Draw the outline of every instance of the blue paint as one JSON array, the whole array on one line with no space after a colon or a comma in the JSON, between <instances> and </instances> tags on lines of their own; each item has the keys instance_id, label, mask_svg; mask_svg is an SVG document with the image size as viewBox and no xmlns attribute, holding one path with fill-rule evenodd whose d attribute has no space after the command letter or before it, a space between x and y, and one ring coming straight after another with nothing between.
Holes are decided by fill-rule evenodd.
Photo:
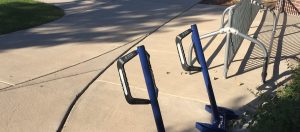
<instances>
[{"instance_id":1,"label":"blue paint","mask_svg":"<svg viewBox=\"0 0 300 132\"><path fill-rule=\"evenodd\" d=\"M152 109L158 132L165 132L164 124L162 118L159 105L157 98L157 96L156 89L154 81L153 74L150 63L148 54L147 53L144 46L139 46L137 49L137 51L139 55L140 60L144 76L149 96Z\"/></svg>"},{"instance_id":2,"label":"blue paint","mask_svg":"<svg viewBox=\"0 0 300 132\"><path fill-rule=\"evenodd\" d=\"M120 78L121 83L123 88L124 95L127 102L132 105L142 105L151 104L152 109L157 129L158 132L165 132L165 130L163 121L160 110L159 104L157 99L158 95L158 90L156 87L154 78L150 62L150 56L146 51L144 46L139 46L136 50L131 52L126 55L123 56L118 59L117 66ZM124 65L132 59L137 55L139 56L143 72L144 78L146 83L148 94L150 99L151 100L132 97L132 96L125 70Z\"/></svg>"},{"instance_id":3,"label":"blue paint","mask_svg":"<svg viewBox=\"0 0 300 132\"><path fill-rule=\"evenodd\" d=\"M220 116L218 111L216 102L214 94L212 87L210 78L206 62L204 54L201 43L199 36L197 26L195 25L193 25L191 26L192 30L192 39L194 47L195 47L198 61L198 63L199 61L202 68L202 71L204 79L206 85L206 89L209 97L210 103L212 107L212 112L213 118L216 123L220 121Z\"/></svg>"},{"instance_id":4,"label":"blue paint","mask_svg":"<svg viewBox=\"0 0 300 132\"><path fill-rule=\"evenodd\" d=\"M196 128L203 132L226 132L226 128L225 130L227 120L231 120L239 117L232 111L226 108L220 107L218 107L215 98L209 74L208 69L205 58L200 39L198 32L197 26L195 24L191 26L192 32L192 41L195 48L197 57L196 57L202 68L202 71L209 99L210 103L210 105L206 105L206 110L211 113L212 113L213 121L212 119L212 124L203 123L197 122L196 124Z\"/></svg>"}]
</instances>

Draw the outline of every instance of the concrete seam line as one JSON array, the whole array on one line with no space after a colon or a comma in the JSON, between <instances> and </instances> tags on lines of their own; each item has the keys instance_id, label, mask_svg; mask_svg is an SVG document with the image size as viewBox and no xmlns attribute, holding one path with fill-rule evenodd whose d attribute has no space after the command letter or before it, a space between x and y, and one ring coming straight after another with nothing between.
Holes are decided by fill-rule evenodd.
<instances>
[{"instance_id":1,"label":"concrete seam line","mask_svg":"<svg viewBox=\"0 0 300 132\"><path fill-rule=\"evenodd\" d=\"M49 82L58 80L68 78L77 76L93 72L95 72L103 69L101 68L102 69L93 70L85 72L73 74L65 76L55 78L44 80L45 81L41 81L34 83L28 83L22 86L21 84L21 86L19 85L12 87L1 88L0 91L1 92L9 91L12 90L24 87L31 86L35 85Z\"/></svg>"},{"instance_id":2,"label":"concrete seam line","mask_svg":"<svg viewBox=\"0 0 300 132\"><path fill-rule=\"evenodd\" d=\"M118 57L115 59L99 73L82 89L83 90L79 92L75 97L68 108L59 126L57 130L57 132L61 132L62 131L65 124L72 110L76 103L79 99L85 92L93 82L109 68L119 57ZM122 53L120 56L121 56L127 52L128 50L132 49L131 48L127 50L126 51L126 52ZM133 46L135 46L134 44Z\"/></svg>"},{"instance_id":3,"label":"concrete seam line","mask_svg":"<svg viewBox=\"0 0 300 132\"><path fill-rule=\"evenodd\" d=\"M182 99L196 102L205 104L209 104L209 102L207 101L199 100L187 97L180 96L168 93L163 92L159 92L159 94L167 96L169 96ZM101 82L110 84L114 85L121 86L121 84L108 81L102 80L96 80L96 82ZM136 89L142 91L147 91L146 89L136 86L134 86L130 85L130 88Z\"/></svg>"},{"instance_id":4,"label":"concrete seam line","mask_svg":"<svg viewBox=\"0 0 300 132\"><path fill-rule=\"evenodd\" d=\"M134 41L138 41L139 39L143 40L144 39L153 33L166 24L176 18L181 15L187 11L192 8L200 2L200 1L194 4L190 7L184 10L180 13L174 17L162 24L152 31L133 40L120 46L106 52L93 57L80 62L75 64L71 65L65 67L54 71L37 77L30 79L29 79L25 81L14 84L14 85L18 85L23 84L27 82L35 80L52 74L68 69L81 64L95 59L101 56L109 53L122 47L130 44L136 42ZM6 87L3 88L8 88L12 86L13 85Z\"/></svg>"},{"instance_id":5,"label":"concrete seam line","mask_svg":"<svg viewBox=\"0 0 300 132\"><path fill-rule=\"evenodd\" d=\"M200 1L198 1L191 6L185 9L172 18L165 22L161 25L159 26L155 29L147 34L142 38L122 53L116 58L107 66L94 77L76 96L71 103L66 112L57 130L57 132L61 132L62 131L67 120L71 112L77 101L85 92L93 82L97 80L99 76L103 74L118 58L122 56L126 53L132 48L139 44L142 41L155 32L168 23L178 17L192 8L197 5Z\"/></svg>"},{"instance_id":6,"label":"concrete seam line","mask_svg":"<svg viewBox=\"0 0 300 132\"><path fill-rule=\"evenodd\" d=\"M132 43L136 41L145 37L145 35L143 36L141 36L127 43L113 49L98 55L93 57L80 62L72 65L67 66L58 70L45 74L31 79L18 83L14 84L15 86L23 84L37 79L48 76L52 74L59 73L57 72L63 71L65 70L76 66L90 61L100 57L111 52L123 47ZM2 89L6 89L12 86L9 86Z\"/></svg>"}]
</instances>

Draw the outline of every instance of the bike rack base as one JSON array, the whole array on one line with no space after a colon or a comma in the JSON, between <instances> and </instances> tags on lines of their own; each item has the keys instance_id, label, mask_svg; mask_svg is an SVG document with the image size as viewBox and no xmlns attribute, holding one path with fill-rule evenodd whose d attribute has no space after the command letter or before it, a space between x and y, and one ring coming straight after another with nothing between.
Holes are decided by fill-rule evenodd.
<instances>
[{"instance_id":1,"label":"bike rack base","mask_svg":"<svg viewBox=\"0 0 300 132\"><path fill-rule=\"evenodd\" d=\"M230 120L238 119L239 116L232 111L232 110L222 107L218 107L218 109L220 116L221 121L217 122L216 122L212 124L197 122L196 124L196 128L202 132L226 132L225 127L226 122ZM210 105L206 105L205 108L206 111L210 113L212 112L212 109Z\"/></svg>"},{"instance_id":2,"label":"bike rack base","mask_svg":"<svg viewBox=\"0 0 300 132\"><path fill-rule=\"evenodd\" d=\"M201 123L197 122L196 124L196 128L202 132L225 132L227 131L221 128L218 128L217 126L205 123Z\"/></svg>"}]
</instances>

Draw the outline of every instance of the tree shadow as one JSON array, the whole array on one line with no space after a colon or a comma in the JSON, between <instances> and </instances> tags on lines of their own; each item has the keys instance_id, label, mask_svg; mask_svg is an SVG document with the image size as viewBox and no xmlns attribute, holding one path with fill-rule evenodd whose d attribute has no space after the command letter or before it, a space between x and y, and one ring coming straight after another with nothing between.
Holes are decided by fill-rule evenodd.
<instances>
[{"instance_id":1,"label":"tree shadow","mask_svg":"<svg viewBox=\"0 0 300 132\"><path fill-rule=\"evenodd\" d=\"M40 48L71 43L92 43L97 44L102 43L111 44L109 43L123 42L125 43L132 40L138 36L144 35L153 30L169 19L176 16L183 8L193 5L193 3L178 1L173 2L169 0L160 1L156 0L143 1L135 0L114 0L110 1L103 1L91 4L87 4L82 1L64 3L57 4L67 11L72 11L77 13L70 14L54 22L50 23L31 29L0 36L0 41L3 42L0 46L0 53L6 50L30 47L40 47ZM210 6L203 6L197 10L200 12L189 13L186 17L204 14L218 14L222 9L215 8ZM181 21L171 25L172 27L199 22L199 18L195 19L190 18L188 19L181 19ZM80 5L77 9L71 9L75 4ZM202 21L211 21L207 19Z\"/></svg>"},{"instance_id":2,"label":"tree shadow","mask_svg":"<svg viewBox=\"0 0 300 132\"><path fill-rule=\"evenodd\" d=\"M201 8L195 8L191 9L194 5L180 12L177 8L183 5L178 2L174 4L165 3L160 6L153 6L157 4L152 3L152 8L148 2L144 3L150 6L142 9L136 9L132 2L140 2L135 0L121 1L124 4L120 3L117 4L113 2L120 2L120 0L114 0L104 4L106 2L101 1L102 3L98 5L93 5L93 11L83 12L67 15L62 19L56 21L30 30L26 30L6 35L0 37L0 40L12 40L0 45L0 53L3 51L13 49L30 47L31 46L43 48L44 47L53 46L75 42L105 42L109 43L120 42L125 42L118 47L98 55L92 58L48 73L37 77L18 82L13 86L6 87L0 90L2 92L51 81L67 78L93 72L98 72L103 69L102 63L101 59L108 58L110 53L119 51L129 47L134 44L135 40L128 42L129 41L128 37L136 36L146 34L154 33L159 27L176 18L176 16L180 16L180 19L167 26L162 32L168 32L168 28L199 22L199 18L190 18L190 16L195 16L205 14L218 14L222 13L223 8L214 8L214 6L208 7L204 5L200 5ZM96 18L98 20L93 20L95 14L104 15L111 11L118 15ZM156 26L146 24L150 21L154 22L159 21L161 25ZM83 29L92 30L96 28L102 29L107 29L107 31L84 31ZM61 6L67 6L64 8L73 7L68 4L75 4L71 2L62 4ZM74 22L75 18L79 17L82 15L83 20L79 20ZM170 15L168 10L175 10L178 10ZM19 36L17 40L12 41L13 38ZM77 29L75 27L86 22ZM117 26L113 31L111 28L112 26ZM210 21L210 19L203 19L203 21ZM127 29L131 29L135 32L131 32ZM143 41L138 38L137 37L138 42ZM190 10L195 10L187 13L185 13ZM114 21L109 23L109 19ZM150 3L155 1L157 0L151 0ZM102 23L100 20L107 21ZM129 27L137 27L135 29ZM69 31L71 30L75 30L75 32ZM172 9L168 9L169 6ZM141 16L138 14L144 14ZM170 17L174 17L171 20ZM32 39L36 37L37 39Z\"/></svg>"}]
</instances>

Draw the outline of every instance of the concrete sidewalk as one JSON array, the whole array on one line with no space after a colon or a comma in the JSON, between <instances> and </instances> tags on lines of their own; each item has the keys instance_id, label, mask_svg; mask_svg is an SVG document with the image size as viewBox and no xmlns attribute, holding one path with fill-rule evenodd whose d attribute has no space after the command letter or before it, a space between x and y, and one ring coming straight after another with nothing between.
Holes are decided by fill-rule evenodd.
<instances>
[{"instance_id":1,"label":"concrete sidewalk","mask_svg":"<svg viewBox=\"0 0 300 132\"><path fill-rule=\"evenodd\" d=\"M68 11L66 16L53 22L30 29L16 32L9 34L0 36L0 61L1 65L0 74L0 96L1 116L0 131L56 131L60 123L72 101L76 96L95 76L112 62L117 57L147 33L152 31L162 24L197 2L193 0L188 1L178 0L165 0L161 1L153 0L144 1L134 0L126 0L102 1L99 0L95 1L79 1L56 4ZM79 4L86 2L88 4Z\"/></svg>"},{"instance_id":2,"label":"concrete sidewalk","mask_svg":"<svg viewBox=\"0 0 300 132\"><path fill-rule=\"evenodd\" d=\"M54 71L93 57L111 50L121 45L132 41L153 30L176 15L184 9L196 3L197 1L192 0L188 2L184 2L180 0L172 2L169 0L158 2L156 0L146 1L131 0L129 1L117 0L119 1L95 1L83 10L76 12L73 14L68 14L64 17L54 22L31 29L17 32L11 34L3 35L0 38L1 43L0 50L0 62L2 65L0 71L0 80L12 84L16 84L25 80L46 74L50 71ZM69 7L71 3L60 4L65 10L69 10L81 5L82 1L78 3L72 3L74 7ZM41 61L45 60L49 63L45 67L45 61Z\"/></svg>"},{"instance_id":3,"label":"concrete sidewalk","mask_svg":"<svg viewBox=\"0 0 300 132\"><path fill-rule=\"evenodd\" d=\"M206 5L198 5L179 18L169 23L141 43L145 46L150 55L151 62L157 86L159 89L159 101L165 126L167 131L196 131L195 126L195 121L210 122L211 115L204 110L204 105L209 103L201 73L190 75L186 74L181 68L175 44L175 37L180 33L189 27L190 24L196 23L201 34L216 30L219 28L221 14L225 7ZM74 108L65 126L64 130L69 132L76 131L156 131L155 123L152 114L150 105L146 106L132 105L127 104L123 95L117 70L116 64L114 64L90 88L78 102ZM274 68L274 64L270 63L268 72L269 74L268 79L270 79L274 70L281 76L277 77L269 83L265 84L261 83L262 60L256 59L250 59L246 66L243 73L239 74L237 72L243 64L244 59L249 47L249 42L244 42L239 51L233 63L230 67L228 80L223 78L223 59L224 49L220 44L225 36L220 35L216 37L210 45L202 45L208 47L205 51L205 55L210 64L210 73L217 102L220 106L230 108L240 113L247 108L255 108L256 97L258 93L271 92L289 79L290 71L288 68L288 63L286 59L279 59L280 66ZM134 97L148 98L145 84L140 66L139 58L135 58L125 66L127 75ZM262 14L259 14L252 26L250 34L254 33L261 21ZM259 49L254 49L253 52L256 57L263 54ZM267 34L268 30L264 29L262 33ZM284 49L290 48L287 43ZM271 21L266 20L266 26ZM206 39L203 43L204 44L210 40ZM180 23L189 23L185 25L180 25ZM275 45L274 52L278 50ZM191 42L185 41L186 45ZM280 32L280 27L277 31Z\"/></svg>"},{"instance_id":4,"label":"concrete sidewalk","mask_svg":"<svg viewBox=\"0 0 300 132\"><path fill-rule=\"evenodd\" d=\"M56 4L69 11L66 17L51 23L32 29L18 32L0 37L1 42L6 42L1 46L0 57L1 68L0 73L0 79L5 83L0 83L0 96L1 116L0 131L56 131L68 107L73 99L92 78L123 52L139 40L140 36L151 31L197 1L171 0L160 1L156 0L145 1L133 0L98 1L96 0L81 4L74 2ZM159 93L159 101L165 125L167 131L195 131L195 121L210 122L210 114L204 111L204 105L208 103L208 99L201 73L190 75L186 74L181 68L175 44L175 37L192 24L196 23L201 34L216 30L220 27L220 17L225 7L200 4L164 26L141 42L145 46L151 57L151 62ZM75 105L62 131L118 131L156 131L150 105L134 106L127 104L123 95L115 63L92 84ZM223 80L223 59L224 49L221 43L224 37L220 35L215 38L210 45L205 45L210 39L203 40L203 45L208 47L205 51L206 58L209 63L211 77L218 105L238 110L247 107L256 99L255 93L261 91L265 92L272 91L288 78L290 73L285 59L279 61L280 65L275 70L279 77L267 85L260 82L261 67L262 61L255 59L248 59L252 63L248 63L241 74L237 74L248 50L249 46L248 42L242 45L229 71L230 78ZM137 57L125 66L133 95L137 97L148 98L139 62ZM256 31L261 19L261 13L252 26L251 34ZM290 51L291 47L296 51L300 48L290 45L286 47L283 46L284 51ZM69 65L70 67L45 76L40 76ZM38 76L42 77L23 83L21 82ZM77 63L98 55L100 56L85 62ZM272 73L274 64L269 65L269 73ZM261 52L254 48L255 55L259 56ZM117 49L127 41L129 44ZM78 9L70 5L80 5ZM8 88L9 85L19 84ZM293 35L298 35L296 31ZM189 45L189 40L185 41Z\"/></svg>"}]
</instances>

